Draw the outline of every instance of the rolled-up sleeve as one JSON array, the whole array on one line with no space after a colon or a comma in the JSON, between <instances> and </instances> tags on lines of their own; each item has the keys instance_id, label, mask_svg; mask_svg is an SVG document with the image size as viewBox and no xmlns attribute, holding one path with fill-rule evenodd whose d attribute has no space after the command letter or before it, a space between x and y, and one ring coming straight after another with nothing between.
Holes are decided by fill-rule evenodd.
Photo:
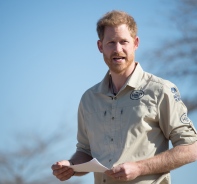
<instances>
[{"instance_id":1,"label":"rolled-up sleeve","mask_svg":"<svg viewBox=\"0 0 197 184\"><path fill-rule=\"evenodd\" d=\"M160 96L158 103L159 121L160 126L164 134L167 139L171 140L173 146L181 145L185 145L192 144L197 141L197 133L191 120L188 118L187 113L187 109L183 102L182 102L180 94L177 88L177 87L172 84L173 85L166 85L162 86Z\"/></svg>"},{"instance_id":2,"label":"rolled-up sleeve","mask_svg":"<svg viewBox=\"0 0 197 184\"><path fill-rule=\"evenodd\" d=\"M76 146L77 146L77 151L80 151L85 153L91 156L91 152L88 138L85 124L84 119L83 109L82 100L79 105L78 112L78 129L77 138L78 142Z\"/></svg>"}]
</instances>

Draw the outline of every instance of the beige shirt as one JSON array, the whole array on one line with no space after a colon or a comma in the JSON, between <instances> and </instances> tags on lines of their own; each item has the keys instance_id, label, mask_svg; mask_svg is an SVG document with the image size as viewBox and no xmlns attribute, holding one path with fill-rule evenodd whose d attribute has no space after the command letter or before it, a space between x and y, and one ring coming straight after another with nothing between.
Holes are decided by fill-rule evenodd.
<instances>
[{"instance_id":1,"label":"beige shirt","mask_svg":"<svg viewBox=\"0 0 197 184\"><path fill-rule=\"evenodd\" d=\"M109 83L110 77L108 72L102 81L85 92L80 102L78 116L78 139L77 150L84 152L99 160L104 165L109 168L125 162L136 161L149 158L168 149L169 147L169 140L171 140L173 146L191 144L197 141L197 133L191 121L187 116L187 109L181 100L179 92L176 86L170 82L143 71L139 63L138 63L135 70L132 75L127 81L116 96L112 95ZM122 182L113 180L102 173L95 173L95 184L150 184L170 184L170 178L169 173L143 176L141 176L132 181Z\"/></svg>"}]
</instances>

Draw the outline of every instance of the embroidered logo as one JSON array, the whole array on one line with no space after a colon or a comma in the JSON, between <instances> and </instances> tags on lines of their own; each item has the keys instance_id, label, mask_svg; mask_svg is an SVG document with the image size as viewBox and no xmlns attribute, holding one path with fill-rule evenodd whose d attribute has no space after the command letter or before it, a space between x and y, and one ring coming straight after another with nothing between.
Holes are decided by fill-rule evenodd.
<instances>
[{"instance_id":1,"label":"embroidered logo","mask_svg":"<svg viewBox=\"0 0 197 184\"><path fill-rule=\"evenodd\" d=\"M181 96L178 94L174 94L174 98L176 102L177 100L177 102L181 100Z\"/></svg>"},{"instance_id":2,"label":"embroidered logo","mask_svg":"<svg viewBox=\"0 0 197 184\"><path fill-rule=\"evenodd\" d=\"M173 96L176 102L180 101L181 99L181 97L177 89L178 88L173 87L172 86L171 91L173 94Z\"/></svg>"},{"instance_id":3,"label":"embroidered logo","mask_svg":"<svg viewBox=\"0 0 197 184\"><path fill-rule=\"evenodd\" d=\"M130 98L133 100L137 100L143 97L144 95L144 91L140 90L135 90L130 94Z\"/></svg>"},{"instance_id":4,"label":"embroidered logo","mask_svg":"<svg viewBox=\"0 0 197 184\"><path fill-rule=\"evenodd\" d=\"M177 91L178 90L174 87L172 87L171 90L172 93L176 93Z\"/></svg>"},{"instance_id":5,"label":"embroidered logo","mask_svg":"<svg viewBox=\"0 0 197 184\"><path fill-rule=\"evenodd\" d=\"M191 120L188 118L186 113L184 113L180 118L181 122L185 124L189 124Z\"/></svg>"}]
</instances>

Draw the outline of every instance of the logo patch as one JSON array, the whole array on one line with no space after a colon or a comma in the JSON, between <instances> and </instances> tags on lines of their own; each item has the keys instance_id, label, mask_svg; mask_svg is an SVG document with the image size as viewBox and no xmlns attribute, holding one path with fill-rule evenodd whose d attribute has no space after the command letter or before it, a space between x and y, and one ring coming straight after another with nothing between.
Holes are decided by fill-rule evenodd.
<instances>
[{"instance_id":1,"label":"logo patch","mask_svg":"<svg viewBox=\"0 0 197 184\"><path fill-rule=\"evenodd\" d=\"M130 94L130 98L133 100L137 100L143 97L144 95L144 91L140 90L135 90Z\"/></svg>"},{"instance_id":2,"label":"logo patch","mask_svg":"<svg viewBox=\"0 0 197 184\"><path fill-rule=\"evenodd\" d=\"M177 102L181 100L181 96L178 94L174 94L174 98L176 102L177 100Z\"/></svg>"},{"instance_id":3,"label":"logo patch","mask_svg":"<svg viewBox=\"0 0 197 184\"><path fill-rule=\"evenodd\" d=\"M181 117L180 119L182 123L187 124L189 124L191 120L188 118L186 113L184 113Z\"/></svg>"},{"instance_id":4,"label":"logo patch","mask_svg":"<svg viewBox=\"0 0 197 184\"><path fill-rule=\"evenodd\" d=\"M174 87L172 87L171 90L172 93L176 93L177 91L178 90Z\"/></svg>"}]
</instances>

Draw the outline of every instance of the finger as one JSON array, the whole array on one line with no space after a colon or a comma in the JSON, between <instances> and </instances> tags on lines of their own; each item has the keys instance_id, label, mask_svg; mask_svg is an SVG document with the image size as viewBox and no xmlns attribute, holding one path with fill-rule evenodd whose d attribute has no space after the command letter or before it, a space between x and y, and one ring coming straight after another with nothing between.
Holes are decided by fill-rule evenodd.
<instances>
[{"instance_id":1,"label":"finger","mask_svg":"<svg viewBox=\"0 0 197 184\"><path fill-rule=\"evenodd\" d=\"M119 179L124 177L124 173L122 172L117 172L119 173L116 173L112 176L116 179Z\"/></svg>"},{"instance_id":2,"label":"finger","mask_svg":"<svg viewBox=\"0 0 197 184\"><path fill-rule=\"evenodd\" d=\"M125 175L124 170L117 170L119 171L115 170L117 171L110 173L112 174L108 175L115 179L120 179L120 177L123 178L121 177L125 177Z\"/></svg>"},{"instance_id":3,"label":"finger","mask_svg":"<svg viewBox=\"0 0 197 184\"><path fill-rule=\"evenodd\" d=\"M122 172L114 173L112 172L108 173L110 172L106 173L108 176L113 178L116 179L121 176L122 176Z\"/></svg>"},{"instance_id":4,"label":"finger","mask_svg":"<svg viewBox=\"0 0 197 184\"><path fill-rule=\"evenodd\" d=\"M74 173L73 169L69 169L64 172L58 175L55 176L60 180L63 181L70 179L73 175Z\"/></svg>"},{"instance_id":5,"label":"finger","mask_svg":"<svg viewBox=\"0 0 197 184\"><path fill-rule=\"evenodd\" d=\"M62 168L62 166L61 165L53 164L51 167L52 170L54 170Z\"/></svg>"},{"instance_id":6,"label":"finger","mask_svg":"<svg viewBox=\"0 0 197 184\"><path fill-rule=\"evenodd\" d=\"M114 176L118 174L118 173L123 171L122 170L121 168L117 166L117 167L112 168L112 169L105 172L106 174L110 176Z\"/></svg>"},{"instance_id":7,"label":"finger","mask_svg":"<svg viewBox=\"0 0 197 184\"><path fill-rule=\"evenodd\" d=\"M120 176L121 177L114 178L117 180L122 181L126 181L125 178Z\"/></svg>"},{"instance_id":8,"label":"finger","mask_svg":"<svg viewBox=\"0 0 197 184\"><path fill-rule=\"evenodd\" d=\"M114 173L113 170L108 170L104 172L106 173L104 174L110 175Z\"/></svg>"},{"instance_id":9,"label":"finger","mask_svg":"<svg viewBox=\"0 0 197 184\"><path fill-rule=\"evenodd\" d=\"M55 165L54 163L51 167L52 171L53 170L59 169L65 166L70 166L70 163L67 161L59 161L58 163L57 161Z\"/></svg>"},{"instance_id":10,"label":"finger","mask_svg":"<svg viewBox=\"0 0 197 184\"><path fill-rule=\"evenodd\" d=\"M56 176L68 171L70 168L69 168L65 166L59 169L53 170L53 175L55 175Z\"/></svg>"}]
</instances>

